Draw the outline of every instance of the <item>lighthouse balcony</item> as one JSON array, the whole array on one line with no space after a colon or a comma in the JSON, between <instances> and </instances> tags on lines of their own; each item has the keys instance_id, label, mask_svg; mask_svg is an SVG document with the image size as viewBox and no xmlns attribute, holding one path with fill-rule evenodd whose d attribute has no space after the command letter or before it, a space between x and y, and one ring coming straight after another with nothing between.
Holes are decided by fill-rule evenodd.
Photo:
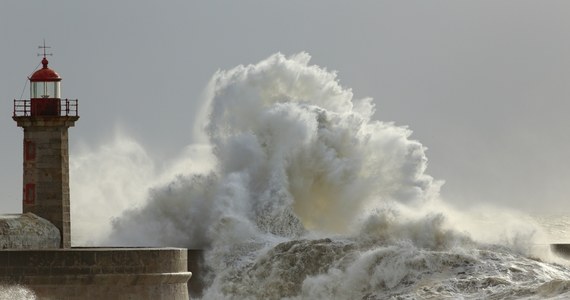
<instances>
[{"instance_id":1,"label":"lighthouse balcony","mask_svg":"<svg viewBox=\"0 0 570 300\"><path fill-rule=\"evenodd\" d=\"M30 99L19 100L17 99L14 100L13 115L14 118L21 117L78 117L78 100L76 99L43 98L34 98Z\"/></svg>"}]
</instances>

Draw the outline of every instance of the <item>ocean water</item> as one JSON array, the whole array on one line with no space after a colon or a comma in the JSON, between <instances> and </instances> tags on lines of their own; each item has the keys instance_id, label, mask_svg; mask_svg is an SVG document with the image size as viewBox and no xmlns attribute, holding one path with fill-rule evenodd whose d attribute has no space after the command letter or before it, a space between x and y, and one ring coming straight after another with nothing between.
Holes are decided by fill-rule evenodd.
<instances>
[{"instance_id":1,"label":"ocean water","mask_svg":"<svg viewBox=\"0 0 570 300\"><path fill-rule=\"evenodd\" d=\"M532 243L526 248L512 244L508 246L475 242L467 236L443 228L443 217L435 216L413 221L403 221L393 212L378 213L377 219L366 225L358 234L348 237L293 239L273 245L259 252L245 262L240 260L241 253L224 262L232 262L215 275L214 283L206 293L203 299L568 299L570 295L570 271L567 260L551 252L548 243ZM569 218L541 218L546 229L558 228L554 236L560 237L560 228Z\"/></svg>"},{"instance_id":2,"label":"ocean water","mask_svg":"<svg viewBox=\"0 0 570 300\"><path fill-rule=\"evenodd\" d=\"M206 90L197 124L192 129L201 136L197 144L189 146L180 157L166 165L159 165L135 142L121 135L103 147L79 150L71 161L73 234L74 245L176 246L206 250L203 277L207 286L202 299L570 299L570 271L565 260L550 251L550 242L567 241L568 216L530 216L503 208L484 207L456 208L439 195L443 182L428 175L425 146L411 138L411 129L374 119L375 106L370 98L355 98L350 88L341 86L336 73L310 63L310 55L301 53L288 57L278 53L258 63L219 71L213 76Z\"/></svg>"}]
</instances>

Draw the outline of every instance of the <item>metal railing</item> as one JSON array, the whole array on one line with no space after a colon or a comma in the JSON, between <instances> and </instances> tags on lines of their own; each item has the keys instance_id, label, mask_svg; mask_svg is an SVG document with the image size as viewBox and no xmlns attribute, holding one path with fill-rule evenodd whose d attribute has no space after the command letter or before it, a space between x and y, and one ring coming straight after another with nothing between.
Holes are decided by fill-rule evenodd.
<instances>
[{"instance_id":1,"label":"metal railing","mask_svg":"<svg viewBox=\"0 0 570 300\"><path fill-rule=\"evenodd\" d=\"M78 100L76 99L63 99L65 100L61 100L60 104L61 108L60 112L61 111L60 115L63 116L78 116Z\"/></svg>"},{"instance_id":2,"label":"metal railing","mask_svg":"<svg viewBox=\"0 0 570 300\"><path fill-rule=\"evenodd\" d=\"M32 101L28 99L19 100L14 98L13 115L14 117L33 116L40 116L44 114L38 113L32 108ZM56 115L51 114L48 116L78 116L78 99L58 99L59 103L58 112Z\"/></svg>"},{"instance_id":3,"label":"metal railing","mask_svg":"<svg viewBox=\"0 0 570 300\"><path fill-rule=\"evenodd\" d=\"M21 116L30 116L31 114L31 104L30 100L20 100L14 99L14 103L13 114L14 117Z\"/></svg>"}]
</instances>

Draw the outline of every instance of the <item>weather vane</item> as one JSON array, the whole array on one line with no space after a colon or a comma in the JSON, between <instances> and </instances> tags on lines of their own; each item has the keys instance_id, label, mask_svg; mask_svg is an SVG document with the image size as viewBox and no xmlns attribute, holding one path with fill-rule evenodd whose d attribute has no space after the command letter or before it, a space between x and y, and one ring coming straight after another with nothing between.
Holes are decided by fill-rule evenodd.
<instances>
[{"instance_id":1,"label":"weather vane","mask_svg":"<svg viewBox=\"0 0 570 300\"><path fill-rule=\"evenodd\" d=\"M45 38L43 41L43 47L42 45L38 46L38 49L43 49L43 54L39 53L38 52L37 56L42 56L42 54L44 58L47 56L53 56L53 53L46 53L46 49L52 48L50 46L46 46L45 42Z\"/></svg>"}]
</instances>

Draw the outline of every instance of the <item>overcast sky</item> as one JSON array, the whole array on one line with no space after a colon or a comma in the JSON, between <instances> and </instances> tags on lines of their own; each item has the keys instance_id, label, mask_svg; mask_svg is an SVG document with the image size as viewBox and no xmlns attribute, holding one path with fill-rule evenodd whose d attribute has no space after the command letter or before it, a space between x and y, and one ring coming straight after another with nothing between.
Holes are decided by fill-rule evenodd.
<instances>
[{"instance_id":1,"label":"overcast sky","mask_svg":"<svg viewBox=\"0 0 570 300\"><path fill-rule=\"evenodd\" d=\"M377 106L376 119L409 126L415 133L411 136L428 147L429 174L446 182L443 188L443 199L456 205L491 203L531 211L570 212L570 173L568 157L570 149L570 1L491 0L487 1L334 1L326 0L300 1L119 1L15 1L1 0L0 5L0 136L1 140L0 173L0 213L21 212L22 132L11 118L13 98L20 98L27 77L40 62L37 47L45 38L53 53L49 63L62 77L62 97L79 98L81 118L70 132L71 161L78 145L96 146L110 141L118 129L142 144L158 163L179 154L185 146L193 143L192 126L205 85L216 70L257 62L276 52L288 55L306 51L313 57L312 63L337 71L341 85L352 88L356 97L372 97ZM30 97L27 87L23 98Z\"/></svg>"}]
</instances>

